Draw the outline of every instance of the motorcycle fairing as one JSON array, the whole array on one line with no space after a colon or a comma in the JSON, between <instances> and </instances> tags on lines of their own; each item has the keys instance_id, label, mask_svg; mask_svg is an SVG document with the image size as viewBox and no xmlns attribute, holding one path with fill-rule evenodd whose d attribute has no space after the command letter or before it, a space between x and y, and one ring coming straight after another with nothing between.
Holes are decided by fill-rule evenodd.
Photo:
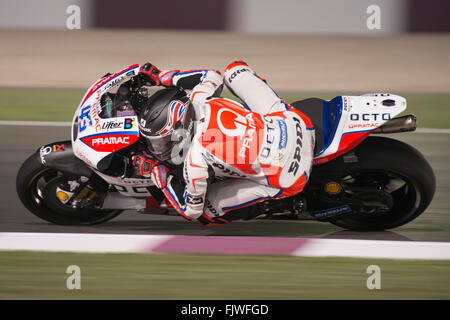
<instances>
[{"instance_id":1,"label":"motorcycle fairing","mask_svg":"<svg viewBox=\"0 0 450 320\"><path fill-rule=\"evenodd\" d=\"M80 175L88 177L90 176L92 172L85 163L78 158L73 155L71 143L70 141L59 141L41 147L35 154L39 157L39 161L44 165L63 172L69 175L73 175L78 176Z\"/></svg>"},{"instance_id":2,"label":"motorcycle fairing","mask_svg":"<svg viewBox=\"0 0 450 320\"><path fill-rule=\"evenodd\" d=\"M136 64L101 79L91 86L86 94L83 98L73 118L72 143L74 153L77 157L86 162L92 167L97 168L97 164L104 158L113 152L117 151L134 143L139 139L138 120L137 116L125 116L109 118L102 118L99 116L100 108L100 100L104 93L118 86L122 83L129 80L139 72L139 65Z\"/></svg>"},{"instance_id":3,"label":"motorcycle fairing","mask_svg":"<svg viewBox=\"0 0 450 320\"><path fill-rule=\"evenodd\" d=\"M107 175L98 171L95 172L101 177L108 183L114 186L117 191L122 194L126 196L137 197L142 197L153 196L155 192L154 188L156 188L154 184L150 178L127 178L115 177Z\"/></svg>"},{"instance_id":4,"label":"motorcycle fairing","mask_svg":"<svg viewBox=\"0 0 450 320\"><path fill-rule=\"evenodd\" d=\"M315 126L316 138L316 146L314 152L314 165L323 164L349 151L363 141L371 132L385 123L406 109L406 99L400 96L394 95L387 93L375 93L358 96L338 96L329 101L316 98L312 98L292 103L293 106L308 116L312 121Z\"/></svg>"}]
</instances>

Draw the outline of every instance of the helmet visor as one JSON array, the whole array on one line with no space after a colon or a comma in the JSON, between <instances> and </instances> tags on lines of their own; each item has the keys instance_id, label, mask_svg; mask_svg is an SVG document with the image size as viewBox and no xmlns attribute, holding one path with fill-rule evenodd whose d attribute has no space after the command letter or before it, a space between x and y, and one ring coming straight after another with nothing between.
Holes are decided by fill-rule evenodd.
<instances>
[{"instance_id":1,"label":"helmet visor","mask_svg":"<svg viewBox=\"0 0 450 320\"><path fill-rule=\"evenodd\" d=\"M154 136L144 136L147 143L148 148L151 154L155 156L158 160L164 161L170 159L171 154L171 150L172 150L174 146L178 141L174 140L173 134L172 130L162 135Z\"/></svg>"}]
</instances>

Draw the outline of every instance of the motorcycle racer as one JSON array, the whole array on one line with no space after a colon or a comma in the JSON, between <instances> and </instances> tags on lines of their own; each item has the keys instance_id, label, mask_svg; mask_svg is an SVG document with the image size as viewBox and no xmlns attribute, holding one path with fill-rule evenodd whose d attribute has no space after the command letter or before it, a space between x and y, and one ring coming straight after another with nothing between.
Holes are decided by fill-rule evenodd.
<instances>
[{"instance_id":1,"label":"motorcycle racer","mask_svg":"<svg viewBox=\"0 0 450 320\"><path fill-rule=\"evenodd\" d=\"M143 155L133 156L133 163L140 175L149 175L178 212L188 220L196 219L202 223L212 225L227 223L237 217L240 210L269 199L279 199L293 196L301 192L308 179L312 165L314 142L314 128L309 118L286 103L244 61L236 61L227 66L223 77L215 70L195 70L182 72L178 70L160 71L150 63L141 67L140 74L147 77L149 83L191 91L186 98L176 89L163 92L147 105L140 114L139 125L141 134L147 141L148 153L160 161L183 163L183 179L176 178L166 166ZM227 99L214 97L222 90L223 80L230 91L242 100L244 104ZM180 135L179 129L183 129L184 135Z\"/></svg>"},{"instance_id":2,"label":"motorcycle racer","mask_svg":"<svg viewBox=\"0 0 450 320\"><path fill-rule=\"evenodd\" d=\"M342 228L359 231L382 230L398 227L412 221L425 211L433 199L436 186L435 173L421 152L409 145L394 139L371 135L375 134L415 131L417 118L413 115L399 116L406 108L406 98L390 93L374 93L355 96L337 96L330 100L311 98L293 102L288 107L244 62L236 62L227 68L224 78L213 70L161 71L149 64L135 64L97 79L86 91L74 113L70 131L72 139L43 144L25 160L17 173L16 188L22 204L34 215L48 222L63 225L90 225L109 221L125 210L131 209L150 214L169 214L169 198L188 221L195 219L194 209L202 214L196 218L201 224L214 225L241 219L246 220L263 215L264 219L325 221ZM245 102L240 103L216 96L224 83ZM308 138L314 148L314 171L310 172L302 159L308 159ZM149 85L161 84L164 75L164 88L151 95ZM302 172L297 189L294 178L288 179L286 172L297 177ZM314 125L315 144L311 123L300 114L305 113ZM196 97L204 95L203 103L196 103Z\"/></svg>"}]
</instances>

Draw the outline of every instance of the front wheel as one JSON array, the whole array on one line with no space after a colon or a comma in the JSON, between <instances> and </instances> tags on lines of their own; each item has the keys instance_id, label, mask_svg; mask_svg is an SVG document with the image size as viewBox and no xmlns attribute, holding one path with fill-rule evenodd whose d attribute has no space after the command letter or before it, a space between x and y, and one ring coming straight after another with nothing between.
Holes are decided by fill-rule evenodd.
<instances>
[{"instance_id":1,"label":"front wheel","mask_svg":"<svg viewBox=\"0 0 450 320\"><path fill-rule=\"evenodd\" d=\"M16 187L19 198L25 207L32 213L42 219L49 222L60 225L91 225L105 222L119 215L123 211L119 210L107 210L87 207L83 208L74 208L63 203L57 196L57 189L59 185L67 183L68 179L64 174L56 170L43 165L39 160L39 154L34 153L23 164L19 170L16 180Z\"/></svg>"},{"instance_id":2,"label":"front wheel","mask_svg":"<svg viewBox=\"0 0 450 320\"><path fill-rule=\"evenodd\" d=\"M436 183L435 176L431 167L421 153L414 148L402 142L393 139L381 137L370 137L353 150L359 162L348 164L340 180L342 187L348 198L355 201L350 205L352 212L348 214L331 219L330 222L340 227L353 230L368 231L389 229L401 226L417 218L429 205L434 195Z\"/></svg>"}]
</instances>

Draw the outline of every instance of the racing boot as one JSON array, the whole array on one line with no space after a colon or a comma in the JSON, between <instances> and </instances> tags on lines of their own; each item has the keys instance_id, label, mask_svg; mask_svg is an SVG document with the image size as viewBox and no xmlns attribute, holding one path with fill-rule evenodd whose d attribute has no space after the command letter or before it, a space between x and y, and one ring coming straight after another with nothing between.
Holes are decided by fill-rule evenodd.
<instances>
[{"instance_id":1,"label":"racing boot","mask_svg":"<svg viewBox=\"0 0 450 320\"><path fill-rule=\"evenodd\" d=\"M257 218L270 219L299 219L303 217L306 209L306 200L300 194L292 197L274 200L267 200L256 204L231 211L220 217L220 218L230 222L237 220L249 220Z\"/></svg>"},{"instance_id":2,"label":"racing boot","mask_svg":"<svg viewBox=\"0 0 450 320\"><path fill-rule=\"evenodd\" d=\"M298 219L304 216L306 209L306 200L300 195L290 197L281 199L273 200L267 200L257 204L259 213L265 215L260 218L269 219Z\"/></svg>"}]
</instances>

